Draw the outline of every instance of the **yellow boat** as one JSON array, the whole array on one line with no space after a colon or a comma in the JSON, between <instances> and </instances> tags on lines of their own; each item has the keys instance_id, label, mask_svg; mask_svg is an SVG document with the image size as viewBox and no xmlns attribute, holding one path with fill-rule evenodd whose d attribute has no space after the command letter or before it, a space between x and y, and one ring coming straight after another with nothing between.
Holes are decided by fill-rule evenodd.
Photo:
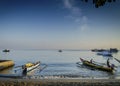
<instances>
[{"instance_id":1,"label":"yellow boat","mask_svg":"<svg viewBox=\"0 0 120 86\"><path fill-rule=\"evenodd\" d=\"M10 60L0 60L0 70L2 70L8 68L12 66L14 66L14 61Z\"/></svg>"},{"instance_id":2,"label":"yellow boat","mask_svg":"<svg viewBox=\"0 0 120 86\"><path fill-rule=\"evenodd\" d=\"M81 58L79 59L82 61L83 65L84 65L97 69L109 72L113 72L114 69L110 67L105 66L94 63L91 62L83 59Z\"/></svg>"}]
</instances>

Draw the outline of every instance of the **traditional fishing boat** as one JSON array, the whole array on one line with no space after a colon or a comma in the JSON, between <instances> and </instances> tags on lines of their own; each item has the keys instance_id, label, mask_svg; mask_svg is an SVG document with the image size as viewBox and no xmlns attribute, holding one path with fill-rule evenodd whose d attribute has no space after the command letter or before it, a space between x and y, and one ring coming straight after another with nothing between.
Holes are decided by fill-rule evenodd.
<instances>
[{"instance_id":1,"label":"traditional fishing boat","mask_svg":"<svg viewBox=\"0 0 120 86\"><path fill-rule=\"evenodd\" d=\"M114 68L109 67L98 64L97 65L97 61L96 63L94 62L88 61L81 58L79 59L82 61L83 65L91 67L97 69L109 72L113 72Z\"/></svg>"},{"instance_id":2,"label":"traditional fishing boat","mask_svg":"<svg viewBox=\"0 0 120 86\"><path fill-rule=\"evenodd\" d=\"M40 65L40 61L39 61L35 63L28 62L30 63L26 63L26 64L22 66L23 72L23 74L28 72L36 68Z\"/></svg>"},{"instance_id":3,"label":"traditional fishing boat","mask_svg":"<svg viewBox=\"0 0 120 86\"><path fill-rule=\"evenodd\" d=\"M10 52L10 50L6 49L4 49L3 52Z\"/></svg>"}]
</instances>

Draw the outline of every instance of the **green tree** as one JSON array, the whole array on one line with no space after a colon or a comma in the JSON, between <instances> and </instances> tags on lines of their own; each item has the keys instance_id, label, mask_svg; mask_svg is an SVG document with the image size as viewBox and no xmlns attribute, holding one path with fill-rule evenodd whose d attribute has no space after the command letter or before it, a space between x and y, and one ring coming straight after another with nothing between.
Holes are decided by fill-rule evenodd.
<instances>
[{"instance_id":1,"label":"green tree","mask_svg":"<svg viewBox=\"0 0 120 86\"><path fill-rule=\"evenodd\" d=\"M93 0L93 3L97 9L98 7L103 6L104 6L106 2L107 3L111 3L117 1L115 0ZM88 0L82 0L80 1L88 2Z\"/></svg>"}]
</instances>

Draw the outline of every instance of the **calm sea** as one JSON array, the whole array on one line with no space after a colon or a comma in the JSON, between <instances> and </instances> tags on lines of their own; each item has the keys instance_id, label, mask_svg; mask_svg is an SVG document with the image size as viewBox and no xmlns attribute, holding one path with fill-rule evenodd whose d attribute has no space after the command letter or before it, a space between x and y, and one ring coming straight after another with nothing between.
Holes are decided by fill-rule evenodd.
<instances>
[{"instance_id":1,"label":"calm sea","mask_svg":"<svg viewBox=\"0 0 120 86\"><path fill-rule=\"evenodd\" d=\"M93 52L86 50L63 50L62 52L58 52L58 50L11 50L10 52L6 53L2 52L2 49L0 52L0 59L13 60L15 62L15 66L11 68L1 71L0 70L0 74L18 74L21 72L18 72L20 70L14 67L19 66L20 66L28 62L33 62L40 61L41 63L40 68L38 68L28 73L28 75L34 75L48 77L60 77L77 78L120 78L120 63L115 60L114 58L116 58L120 60L120 52L116 53L113 54L113 57L108 57L99 56L95 53L97 52ZM97 70L83 66L81 63L79 58L84 58L82 59L90 60L91 58L95 61L99 62L100 63L106 63L106 60L109 58L110 58L110 63L116 64L117 68L114 74L109 73L104 71ZM75 63L80 62L79 65ZM39 69L44 68L42 71ZM15 72L16 70L17 72Z\"/></svg>"}]
</instances>

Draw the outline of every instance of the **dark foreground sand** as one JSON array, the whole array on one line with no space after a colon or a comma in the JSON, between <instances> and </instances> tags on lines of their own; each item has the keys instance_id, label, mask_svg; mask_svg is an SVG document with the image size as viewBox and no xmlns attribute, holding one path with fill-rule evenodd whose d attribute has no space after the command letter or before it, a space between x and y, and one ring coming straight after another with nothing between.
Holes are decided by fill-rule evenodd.
<instances>
[{"instance_id":1,"label":"dark foreground sand","mask_svg":"<svg viewBox=\"0 0 120 86\"><path fill-rule=\"evenodd\" d=\"M120 79L63 79L65 78L61 79L16 79L4 78L0 78L0 86L120 86Z\"/></svg>"}]
</instances>

